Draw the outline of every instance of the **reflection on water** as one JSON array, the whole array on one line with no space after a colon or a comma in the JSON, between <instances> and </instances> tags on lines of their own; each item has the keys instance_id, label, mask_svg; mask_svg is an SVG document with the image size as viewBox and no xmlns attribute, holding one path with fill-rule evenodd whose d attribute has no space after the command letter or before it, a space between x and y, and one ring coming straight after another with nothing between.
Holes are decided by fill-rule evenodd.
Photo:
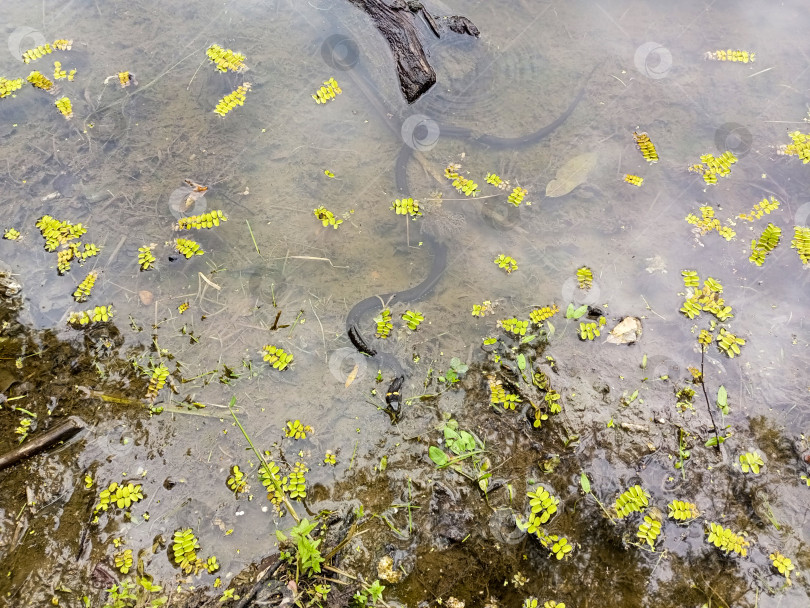
<instances>
[{"instance_id":1,"label":"reflection on water","mask_svg":"<svg viewBox=\"0 0 810 608\"><path fill-rule=\"evenodd\" d=\"M79 342L84 334L64 328L74 289L91 268L100 272L89 306L113 303L122 356L146 370L164 360L173 372L160 417L121 410L122 427L106 422L68 468L74 486L54 508L86 522L99 485L141 473L150 518L85 527L93 546L79 555L84 572L112 559L111 537L120 535L135 552L187 525L231 573L271 552L273 523L256 479L251 500L235 500L224 483L233 464L252 471L256 464L226 407L233 395L253 443L276 458L308 461L312 511L356 497L374 514L411 501L421 506L410 545L377 520L354 566L368 568L388 543L408 555L410 577L387 593L411 604L453 595L478 603L486 592L514 606L531 594L573 605L653 605L684 596L684 605L805 605L808 591L803 577L782 594L767 555L781 549L801 570L807 567L803 439L810 416L806 403L806 276L789 240L810 214L805 169L797 159L776 154L793 130L806 131L806 61L795 49L809 23L800 3L723 7L694 1L665 7L638 2L552 6L520 1L435 4L437 12L466 14L483 30L479 40L447 34L438 40L421 27L439 83L411 107L402 100L388 51L367 18L345 0L114 4L75 1L66 3L5 2L0 10L9 52L0 47L0 76L24 79L33 68L50 77L55 59L77 79L57 83L76 113L68 123L54 110L54 98L29 86L0 101L4 222L24 233L21 242L0 241L0 257L23 283L22 323ZM491 409L486 374L499 370L479 347L482 337L501 335L494 319L525 318L534 307L572 302L602 307L611 325L628 315L643 317L641 344L626 348L577 340L577 324L557 316L547 350L557 367L544 369L563 398L563 414L533 432L514 413ZM413 306L426 317L417 333L397 328L385 348L409 366L405 398L439 392L436 379L456 356L473 366L461 389L411 404L398 430L377 410L387 383L352 347L345 334L345 317L356 301L418 285L431 268L431 250L420 242L421 224L431 224L450 250L448 266L432 294ZM720 456L702 445L713 432L700 389L691 409L678 413L673 396L701 361L695 338L707 315L691 321L678 312L684 298L683 268L717 279L734 314L729 329L746 339L740 358L729 359L711 347L703 366L710 400L722 383L729 391L731 436ZM682 529L668 523L656 555L632 547L638 521L614 526L577 486L584 469L605 506L632 483L643 483L660 510L672 499L694 499L706 519L749 533L750 559L726 559L706 545L702 520ZM531 478L552 486L565 505L552 530L578 543L572 558L559 564L524 536L514 545L481 531L495 508L520 510ZM463 478L431 469L426 443L436 444L441 410L485 438L500 482L514 486L516 499L493 491L488 506ZM3 492L1 549L15 574L0 584L5 598L58 593L21 551L14 517L28 499L23 491ZM225 210L229 220L215 230L194 232L206 255L171 262L174 221L186 179L210 187L192 211ZM83 225L103 254L61 277L34 224L44 214ZM406 177L427 215L412 222L394 214L396 160L404 144L416 149ZM591 151L598 159L586 180L562 198L544 198L546 185L569 159ZM516 137L544 126L562 114L583 84L586 96L563 126L535 146L501 149L482 136ZM56 545L65 560L76 560L77 546L46 513L27 522L53 541L24 545L39 560ZM469 543L431 552L431 535L456 509L471 514ZM683 218L707 204L738 233L734 241L694 233ZM730 176L709 187L686 167L729 149L739 157ZM204 50L213 42L245 53L248 72L220 74L208 64ZM782 240L761 268L749 263L750 243L770 221L782 228ZM23 65L21 52L62 36L74 39L73 50ZM450 187L443 169L452 162L481 186L482 195L469 199ZM531 205L511 206L504 192L484 183L489 172L527 189ZM219 99L245 82L253 83L244 103L223 119L211 112ZM266 343L293 353L295 364L282 374L268 369L259 352ZM706 61L704 52L730 48L756 51L754 64ZM736 218L765 196L779 199L781 209L752 224ZM40 472L43 455L22 471L1 472L0 483L18 490ZM762 476L742 476L738 455L756 448L767 460ZM648 132L661 160L648 165L633 144L632 132ZM280 437L286 422L297 418L316 431L300 444ZM311 101L312 92L332 76L344 93L322 106ZM157 580L171 581L177 572L161 553L146 565ZM47 395L28 395L21 407L45 417L53 407ZM322 204L344 222L337 230L322 227L311 211ZM138 272L138 248L155 243L156 270ZM677 469L680 428L687 432L691 455L683 477ZM575 287L575 271L585 264L595 271L590 292ZM4 376L23 382L14 360L37 350L6 354ZM508 276L491 262L501 253L515 257L520 268ZM14 447L18 412L4 422L3 450ZM430 479L459 493L448 506L436 498ZM71 569L62 586L84 590L89 579ZM139 84L122 90L110 75L132 71ZM497 314L476 320L468 312L489 299ZM327 449L338 453L338 467L317 466ZM562 458L554 473L542 473L537 462ZM98 485L85 491L80 477L91 469ZM622 181L627 173L645 178L639 189ZM619 400L637 390L640 398L623 407ZM523 588L512 581L517 571L530 578Z\"/></svg>"}]
</instances>

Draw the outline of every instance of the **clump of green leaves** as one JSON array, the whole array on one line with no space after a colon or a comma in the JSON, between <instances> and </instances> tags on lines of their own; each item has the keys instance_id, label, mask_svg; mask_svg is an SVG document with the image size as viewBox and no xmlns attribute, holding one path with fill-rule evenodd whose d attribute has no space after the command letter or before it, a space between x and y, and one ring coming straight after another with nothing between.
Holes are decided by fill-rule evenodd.
<instances>
[{"instance_id":1,"label":"clump of green leaves","mask_svg":"<svg viewBox=\"0 0 810 608\"><path fill-rule=\"evenodd\" d=\"M203 566L202 561L197 557L196 550L200 548L198 540L191 528L180 529L175 531L173 537L172 551L175 563L187 574L194 572L198 572Z\"/></svg>"},{"instance_id":2,"label":"clump of green leaves","mask_svg":"<svg viewBox=\"0 0 810 608\"><path fill-rule=\"evenodd\" d=\"M319 522L315 521L310 523L308 519L304 517L290 532L290 536L296 550L295 559L298 571L308 576L313 574L317 574L321 572L321 564L324 560L318 548L322 540L320 539L315 540L311 537L311 533L317 526ZM278 529L276 533L277 538L281 543L286 544L290 542L287 536Z\"/></svg>"},{"instance_id":3,"label":"clump of green leaves","mask_svg":"<svg viewBox=\"0 0 810 608\"><path fill-rule=\"evenodd\" d=\"M519 187L515 187L508 197L508 202L517 207L523 202L523 200L527 193L526 189ZM527 205L531 205L528 202Z\"/></svg>"},{"instance_id":4,"label":"clump of green leaves","mask_svg":"<svg viewBox=\"0 0 810 608\"><path fill-rule=\"evenodd\" d=\"M296 462L289 475L282 480L284 489L288 494L291 499L306 498L306 486L305 473L309 470L303 462Z\"/></svg>"},{"instance_id":5,"label":"clump of green leaves","mask_svg":"<svg viewBox=\"0 0 810 608\"><path fill-rule=\"evenodd\" d=\"M773 224L769 223L759 238L752 240L751 249L750 261L761 267L765 260L766 255L778 246L781 236L781 229Z\"/></svg>"},{"instance_id":6,"label":"clump of green leaves","mask_svg":"<svg viewBox=\"0 0 810 608\"><path fill-rule=\"evenodd\" d=\"M691 320L700 315L702 310L714 315L719 320L724 322L733 316L731 307L726 305L722 297L723 287L718 281L710 277L706 279L702 288L698 291L697 286L700 279L695 271L685 270L681 272L684 279L684 284L687 289L687 298L679 311Z\"/></svg>"},{"instance_id":7,"label":"clump of green leaves","mask_svg":"<svg viewBox=\"0 0 810 608\"><path fill-rule=\"evenodd\" d=\"M785 577L787 585L791 585L790 573L795 569L795 567L790 559L786 557L778 551L770 554L769 557L771 560L773 567L781 574Z\"/></svg>"},{"instance_id":8,"label":"clump of green leaves","mask_svg":"<svg viewBox=\"0 0 810 608\"><path fill-rule=\"evenodd\" d=\"M480 192L478 186L473 180L460 175L458 171L462 166L458 164L450 164L445 169L445 177L450 180L452 180L452 185L458 191L466 196L477 196Z\"/></svg>"},{"instance_id":9,"label":"clump of green leaves","mask_svg":"<svg viewBox=\"0 0 810 608\"><path fill-rule=\"evenodd\" d=\"M489 458L479 456L484 450L484 444L471 433L460 429L457 421L445 414L445 419L439 428L443 434L445 447L449 450L450 455L437 446L430 445L428 455L439 469L448 467L477 483L479 487L483 492L487 491L489 480L491 476Z\"/></svg>"},{"instance_id":10,"label":"clump of green leaves","mask_svg":"<svg viewBox=\"0 0 810 608\"><path fill-rule=\"evenodd\" d=\"M311 426L302 424L299 419L292 421L287 421L285 431L285 435L294 439L302 439L306 438L306 433L314 432Z\"/></svg>"},{"instance_id":11,"label":"clump of green leaves","mask_svg":"<svg viewBox=\"0 0 810 608\"><path fill-rule=\"evenodd\" d=\"M209 229L220 225L220 223L228 220L227 216L220 210L215 210L199 215L182 217L178 221L177 228L181 230L196 229Z\"/></svg>"},{"instance_id":12,"label":"clump of green leaves","mask_svg":"<svg viewBox=\"0 0 810 608\"><path fill-rule=\"evenodd\" d=\"M491 394L491 398L490 403L494 405L502 404L505 409L514 410L517 403L523 402L519 395L512 393L507 393L503 385L502 381L498 380L492 375L489 379L489 383Z\"/></svg>"},{"instance_id":13,"label":"clump of green leaves","mask_svg":"<svg viewBox=\"0 0 810 608\"><path fill-rule=\"evenodd\" d=\"M265 345L263 348L264 353L263 360L267 362L275 369L282 371L288 367L293 362L293 356L291 353L287 353L281 348L271 345Z\"/></svg>"},{"instance_id":14,"label":"clump of green leaves","mask_svg":"<svg viewBox=\"0 0 810 608\"><path fill-rule=\"evenodd\" d=\"M362 589L356 592L352 598L351 604L352 608L364 608L370 604L375 605L382 600L382 596L385 586L382 585L379 580L376 580L369 585L363 585Z\"/></svg>"},{"instance_id":15,"label":"clump of green leaves","mask_svg":"<svg viewBox=\"0 0 810 608\"><path fill-rule=\"evenodd\" d=\"M419 202L411 198L407 198L403 199L397 199L392 203L391 210L394 210L397 215L408 215L414 219L422 214L419 208Z\"/></svg>"},{"instance_id":16,"label":"clump of green leaves","mask_svg":"<svg viewBox=\"0 0 810 608\"><path fill-rule=\"evenodd\" d=\"M390 309L386 308L373 320L377 323L376 335L378 338L385 339L389 336L390 332L393 329L393 325L391 321L392 318Z\"/></svg>"},{"instance_id":17,"label":"clump of green leaves","mask_svg":"<svg viewBox=\"0 0 810 608\"><path fill-rule=\"evenodd\" d=\"M189 239L177 238L175 241L175 247L176 251L188 259L196 255L203 255L204 253L200 245L196 241Z\"/></svg>"},{"instance_id":18,"label":"clump of green leaves","mask_svg":"<svg viewBox=\"0 0 810 608\"><path fill-rule=\"evenodd\" d=\"M567 538L556 535L547 535L542 529L538 529L536 535L541 544L550 551L550 555L554 556L558 561L568 557L573 550L573 545L569 542Z\"/></svg>"},{"instance_id":19,"label":"clump of green leaves","mask_svg":"<svg viewBox=\"0 0 810 608\"><path fill-rule=\"evenodd\" d=\"M462 375L468 371L468 366L457 357L453 357L450 362L450 367L446 373L438 377L438 382L445 382L448 384L453 384L457 383Z\"/></svg>"},{"instance_id":20,"label":"clump of green leaves","mask_svg":"<svg viewBox=\"0 0 810 608\"><path fill-rule=\"evenodd\" d=\"M244 472L241 471L238 465L233 465L231 468L231 473L226 482L229 489L231 489L237 496L242 493L246 492L249 488Z\"/></svg>"},{"instance_id":21,"label":"clump of green leaves","mask_svg":"<svg viewBox=\"0 0 810 608\"><path fill-rule=\"evenodd\" d=\"M559 312L559 307L555 305L547 306L536 309L530 312L529 317L532 322L539 325Z\"/></svg>"},{"instance_id":22,"label":"clump of green leaves","mask_svg":"<svg viewBox=\"0 0 810 608\"><path fill-rule=\"evenodd\" d=\"M585 290L589 289L592 285L593 279L593 274L591 269L587 266L583 266L576 271L576 275L578 283L580 289Z\"/></svg>"},{"instance_id":23,"label":"clump of green leaves","mask_svg":"<svg viewBox=\"0 0 810 608\"><path fill-rule=\"evenodd\" d=\"M557 506L561 500L554 496L543 486L539 486L533 491L526 492L530 502L531 512L529 516L527 532L530 534L536 534L539 528L547 523L557 511Z\"/></svg>"},{"instance_id":24,"label":"clump of green leaves","mask_svg":"<svg viewBox=\"0 0 810 608\"><path fill-rule=\"evenodd\" d=\"M514 271L518 269L518 265L516 260L508 255L500 254L494 259L494 263L500 268L505 270L507 274L511 274Z\"/></svg>"},{"instance_id":25,"label":"clump of green leaves","mask_svg":"<svg viewBox=\"0 0 810 608\"><path fill-rule=\"evenodd\" d=\"M639 485L634 485L629 488L617 498L614 507L618 518L623 518L629 515L630 513L643 511L649 504L650 494Z\"/></svg>"},{"instance_id":26,"label":"clump of green leaves","mask_svg":"<svg viewBox=\"0 0 810 608\"><path fill-rule=\"evenodd\" d=\"M802 264L808 264L810 261L810 228L806 227L794 226L794 238L791 242L791 248L796 249Z\"/></svg>"},{"instance_id":27,"label":"clump of green leaves","mask_svg":"<svg viewBox=\"0 0 810 608\"><path fill-rule=\"evenodd\" d=\"M424 319L424 316L420 312L408 310L402 315L402 318L406 323L409 328L413 331L417 330L418 327Z\"/></svg>"},{"instance_id":28,"label":"clump of green leaves","mask_svg":"<svg viewBox=\"0 0 810 608\"><path fill-rule=\"evenodd\" d=\"M606 320L604 316L600 316L598 322L580 322L579 331L579 338L584 341L591 341L600 336L600 328L606 324Z\"/></svg>"},{"instance_id":29,"label":"clump of green leaves","mask_svg":"<svg viewBox=\"0 0 810 608\"><path fill-rule=\"evenodd\" d=\"M483 301L481 305L475 304L472 308L472 316L479 317L484 317L488 313L492 313L493 311L492 302L488 300Z\"/></svg>"},{"instance_id":30,"label":"clump of green leaves","mask_svg":"<svg viewBox=\"0 0 810 608\"><path fill-rule=\"evenodd\" d=\"M741 338L730 332L724 328L721 328L716 340L719 348L723 352L730 358L733 358L741 353L740 346L746 343L745 339Z\"/></svg>"},{"instance_id":31,"label":"clump of green leaves","mask_svg":"<svg viewBox=\"0 0 810 608\"><path fill-rule=\"evenodd\" d=\"M15 429L15 434L21 435L17 443L22 443L26 439L28 435L31 430L32 420L29 418L21 418L19 425Z\"/></svg>"},{"instance_id":32,"label":"clump of green leaves","mask_svg":"<svg viewBox=\"0 0 810 608\"><path fill-rule=\"evenodd\" d=\"M313 211L316 218L321 221L324 227L331 226L336 230L344 221L336 218L334 214L323 206L320 206Z\"/></svg>"},{"instance_id":33,"label":"clump of green leaves","mask_svg":"<svg viewBox=\"0 0 810 608\"><path fill-rule=\"evenodd\" d=\"M744 557L747 556L747 548L750 544L742 535L737 533L714 522L709 522L709 526L707 542L712 543L726 554L731 553L735 553Z\"/></svg>"},{"instance_id":34,"label":"clump of green leaves","mask_svg":"<svg viewBox=\"0 0 810 608\"><path fill-rule=\"evenodd\" d=\"M133 560L132 549L127 549L114 555L114 563L116 568L123 574L127 574L132 566Z\"/></svg>"},{"instance_id":35,"label":"clump of green leaves","mask_svg":"<svg viewBox=\"0 0 810 608\"><path fill-rule=\"evenodd\" d=\"M142 272L154 268L154 264L156 259L152 251L157 244L151 244L151 245L140 247L138 250L138 263Z\"/></svg>"},{"instance_id":36,"label":"clump of green leaves","mask_svg":"<svg viewBox=\"0 0 810 608\"><path fill-rule=\"evenodd\" d=\"M259 472L260 481L267 491L267 497L276 508L278 514L283 515L281 508L282 503L285 497L283 485L287 478L283 478L279 475L280 469L274 461L265 459L267 464L260 465Z\"/></svg>"},{"instance_id":37,"label":"clump of green leaves","mask_svg":"<svg viewBox=\"0 0 810 608\"><path fill-rule=\"evenodd\" d=\"M668 504L668 516L673 519L680 522L687 522L697 518L700 514L697 506L693 503L678 500L674 500Z\"/></svg>"},{"instance_id":38,"label":"clump of green leaves","mask_svg":"<svg viewBox=\"0 0 810 608\"><path fill-rule=\"evenodd\" d=\"M155 400L160 390L164 387L169 376L169 370L165 363L161 362L157 366L153 365L150 374L150 378L146 396L151 401Z\"/></svg>"},{"instance_id":39,"label":"clump of green leaves","mask_svg":"<svg viewBox=\"0 0 810 608\"><path fill-rule=\"evenodd\" d=\"M91 310L87 311L71 312L68 317L67 323L74 327L82 327L94 322L108 322L113 316L113 312L111 304L106 306L96 306Z\"/></svg>"},{"instance_id":40,"label":"clump of green leaves","mask_svg":"<svg viewBox=\"0 0 810 608\"><path fill-rule=\"evenodd\" d=\"M516 318L507 319L499 320L497 323L501 328L510 333L523 336L527 333L529 321L519 320Z\"/></svg>"},{"instance_id":41,"label":"clump of green leaves","mask_svg":"<svg viewBox=\"0 0 810 608\"><path fill-rule=\"evenodd\" d=\"M143 499L142 487L140 484L112 482L108 487L100 492L99 499L99 503L94 510L96 514L102 511L106 511L112 507L116 507L120 509L127 509L133 504Z\"/></svg>"},{"instance_id":42,"label":"clump of green leaves","mask_svg":"<svg viewBox=\"0 0 810 608\"><path fill-rule=\"evenodd\" d=\"M752 451L741 454L739 458L740 465L743 473L753 472L755 474L759 474L761 466L765 464L760 455L756 451Z\"/></svg>"},{"instance_id":43,"label":"clump of green leaves","mask_svg":"<svg viewBox=\"0 0 810 608\"><path fill-rule=\"evenodd\" d=\"M643 521L640 525L636 535L641 541L645 541L654 552L654 545L661 531L661 523L658 519L645 515Z\"/></svg>"}]
</instances>

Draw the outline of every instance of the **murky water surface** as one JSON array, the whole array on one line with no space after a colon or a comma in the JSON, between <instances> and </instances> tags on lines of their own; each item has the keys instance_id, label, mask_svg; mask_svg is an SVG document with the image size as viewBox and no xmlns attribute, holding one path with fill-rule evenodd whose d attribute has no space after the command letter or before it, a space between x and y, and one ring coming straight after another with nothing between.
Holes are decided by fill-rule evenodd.
<instances>
[{"instance_id":1,"label":"murky water surface","mask_svg":"<svg viewBox=\"0 0 810 608\"><path fill-rule=\"evenodd\" d=\"M402 578L383 582L385 605L522 605L529 596L570 606L807 606L808 598L808 405L807 272L790 241L810 216L809 171L796 156L780 154L792 131L808 131L807 58L801 49L810 21L804 3L497 2L427 3L435 15L465 14L481 29L481 38L431 34L421 16L415 20L439 82L412 106L402 99L388 48L366 16L345 0L189 2L9 1L1 6L0 77L25 79L33 69L52 80L55 60L75 78L55 80L55 96L27 84L0 102L2 227L20 231L22 239L0 241L4 277L0 371L0 455L35 440L72 415L86 428L71 440L0 471L0 602L8 606L104 606L112 584L147 576L164 590L121 602L130 607L167 594L170 605L201 606L236 588L249 565L278 554L275 529L290 530L291 516L278 517L257 476L259 462L231 414L229 402L253 444L287 474L298 462L306 466L306 501L292 501L301 517L333 511L323 555L349 536L329 565L370 582L380 577L378 562L389 554ZM406 368L401 420L394 426L382 409L393 371L361 356L346 337L346 314L363 298L417 286L430 272L437 241L448 248L447 266L426 298L392 305L393 329L386 342L373 337L375 322L365 317L361 333ZM86 227L80 240L102 250L62 275L35 224L44 215ZM685 269L718 281L733 316L722 323L706 311L691 320L682 314ZM513 522L527 519L537 483L559 499L558 512L542 529L575 547L562 561ZM198 557L216 556L220 570L187 575L172 560L172 535L186 527L199 539ZM436 468L428 448L452 451L440 427L451 419L477 438L476 448L453 468ZM252 596L256 606L293 600L295 571L284 566ZM140 484L143 498L126 509L97 510L101 491L114 482ZM490 136L517 139L560 116L584 86L583 98L562 126L532 146L499 145ZM580 321L564 317L570 303L598 308L607 320L599 339L579 340ZM562 309L545 325L530 324L527 342L497 324L552 304ZM219 74L205 56L212 43L246 54L247 72ZM738 160L713 186L687 168L728 149ZM569 161L590 153L590 166L573 177L569 194L546 197L546 186ZM747 555L725 554L706 540L712 522L748 541ZM644 333L633 346L606 343L607 331L627 316L640 318ZM703 205L737 234L730 242L684 221ZM615 499L636 483L650 494L646 511L616 518ZM223 210L228 220L212 230L175 232L177 217ZM69 313L112 304L113 320L76 329L67 324ZM761 267L747 259L769 221L783 231ZM332 590L323 605L348 605L357 583L331 570ZM212 111L218 100L249 81L245 102L222 119ZM450 163L480 186L480 195L466 198L443 174ZM65 37L73 47L23 64L23 51ZM266 344L293 354L292 366L280 373L261 359ZM389 208L404 195L420 200L424 215L411 222ZM668 517L672 500L693 502L700 515L685 525ZM648 164L633 141L633 132L648 132L661 160ZM721 327L746 341L732 359L716 347ZM195 239L206 253L187 260L173 252L176 237ZM343 93L321 106L310 96L330 76ZM715 61L704 56L722 49L754 52L754 62ZM147 399L152 370L163 363L171 375L154 400ZM76 303L72 294L91 269L99 274L87 303ZM493 383L522 398L513 411L491 401ZM752 222L738 217L772 196L780 208ZM636 535L645 516L662 524L652 547ZM406 145L415 152L402 171L410 190L397 190L397 159ZM236 464L251 488L237 497L226 483ZM764 462L759 474L743 473L739 457L754 451ZM154 243L155 269L139 272L138 249ZM776 552L792 560L791 587L771 563ZM322 226L312 212L322 205L342 221L337 229ZM298 580L299 605L317 605L310 580ZM312 426L304 440L284 436L289 420ZM594 273L590 290L579 289L575 273L585 265ZM415 333L400 318L408 309L425 316ZM468 367L456 384L447 380L453 357ZM502 253L519 266L509 275L492 262ZM65 121L53 103L69 97L74 117ZM520 207L506 201L515 185L529 191ZM192 205L186 180L209 187ZM131 549L132 569L123 574L114 560ZM712 330L714 342L700 355L699 330ZM488 172L510 181L506 191L485 183ZM728 415L716 406L719 387L727 389ZM560 394L561 413L550 407L549 387ZM716 433L726 439L719 450L704 446ZM644 178L640 188L624 182L626 173ZM134 81L122 89L117 74L126 70ZM494 314L469 314L487 300ZM532 428L536 409L549 418ZM581 491L583 471L593 493ZM703 371L703 386L689 368Z\"/></svg>"}]
</instances>

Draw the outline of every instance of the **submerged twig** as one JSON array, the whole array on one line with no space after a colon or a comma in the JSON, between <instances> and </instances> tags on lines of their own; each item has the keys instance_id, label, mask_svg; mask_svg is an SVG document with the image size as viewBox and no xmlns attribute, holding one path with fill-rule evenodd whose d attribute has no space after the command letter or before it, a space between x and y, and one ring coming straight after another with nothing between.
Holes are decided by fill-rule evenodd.
<instances>
[{"instance_id":1,"label":"submerged twig","mask_svg":"<svg viewBox=\"0 0 810 608\"><path fill-rule=\"evenodd\" d=\"M0 456L0 470L10 466L22 460L32 456L43 450L47 449L60 442L68 439L84 428L85 424L81 419L71 416L71 417L35 438L14 449Z\"/></svg>"}]
</instances>

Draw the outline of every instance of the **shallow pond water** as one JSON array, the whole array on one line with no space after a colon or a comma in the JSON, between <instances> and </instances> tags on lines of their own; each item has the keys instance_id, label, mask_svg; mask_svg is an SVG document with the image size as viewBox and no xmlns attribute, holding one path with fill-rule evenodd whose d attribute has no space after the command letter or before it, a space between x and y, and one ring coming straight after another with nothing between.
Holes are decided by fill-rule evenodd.
<instances>
[{"instance_id":1,"label":"shallow pond water","mask_svg":"<svg viewBox=\"0 0 810 608\"><path fill-rule=\"evenodd\" d=\"M260 464L228 408L229 402L254 446L288 473L297 462L306 464L307 499L293 504L302 517L333 511L322 546L325 555L348 537L331 562L332 591L325 601L312 597L312 583L285 566L255 594L255 605L348 605L360 577L373 582L381 557L391 556L402 578L383 582L386 605L521 605L529 597L576 606L807 606L808 598L808 403L807 272L791 242L810 216L807 166L780 151L793 131L808 132L807 58L800 48L809 22L803 3L703 3L478 1L429 3L434 14L465 14L482 30L479 40L447 33L437 40L420 18L415 19L438 79L427 95L409 106L400 93L389 50L367 17L345 0L188 2L9 1L0 8L7 49L0 49L0 77L24 79L35 69L52 78L55 60L77 73L52 96L28 84L0 102L2 227L20 230L21 240L0 240L0 258L23 291L2 298L0 455L34 439L71 414L87 427L68 443L0 471L0 602L9 605L105 606L112 583L148 576L164 590L121 605L143 605L164 593L172 606L215 604L251 565L278 554L277 528L289 532L291 516L278 517L256 473ZM392 371L359 354L346 335L346 316L357 301L417 286L431 271L436 239L447 248L448 262L434 288L420 301L392 304L392 336L370 341L405 366L402 415L395 426L383 410ZM83 226L101 252L61 275L35 224L44 215ZM537 483L559 499L558 512L543 529L575 547L562 561L514 522L527 519ZM734 317L683 316L686 269L718 281ZM187 576L171 558L172 534L186 527L199 538L201 559L215 554L221 569ZM436 467L437 448L451 454L444 428L471 431L477 443L455 469ZM124 509L96 512L101 490L121 481L141 485L143 499ZM497 324L552 304L562 309L523 341ZM706 541L711 522L735 531L750 544L746 556L726 555ZM542 141L521 147L491 143L537 130L563 114L582 89L582 98L566 121ZM205 56L212 43L244 53L248 71L218 73ZM724 328L746 341L732 359L712 344L701 354L698 332ZM689 167L730 150L738 160L713 186ZM706 204L737 235L729 241L684 221ZM616 518L615 500L636 483L650 494L645 513ZM228 218L214 229L177 233L177 217L220 209ZM546 197L546 186L569 160L589 159L564 196ZM607 331L627 316L640 318L644 333L632 346L606 343ZM113 320L77 329L66 324L69 312L112 304ZM783 230L761 267L750 262L751 244L770 222ZM23 51L60 38L73 39L72 48L23 64ZM480 196L466 198L444 175L451 163L480 186ZM245 103L221 118L212 111L222 97L249 81ZM701 515L681 526L667 516L672 500L693 502ZM262 360L269 343L294 355L293 365L280 373ZM410 221L390 209L404 195L420 200L424 215ZM187 260L173 252L177 236L195 239L206 253ZM754 62L715 61L704 56L722 49L756 52ZM661 159L648 164L634 142L633 132L647 132ZM636 536L644 514L663 526L652 547ZM99 273L88 302L77 305L72 294L91 269ZM607 324L594 342L579 339L580 324L604 315ZM320 106L310 96L332 76L343 93ZM751 222L738 217L772 196L780 208ZM150 371L162 363L171 375L148 401ZM522 398L513 410L492 403L493 385ZM754 451L765 461L760 474L743 473L739 457ZM406 194L397 188L397 158L410 147ZM793 561L790 587L768 557L779 552ZM226 483L236 464L251 489L236 497ZM138 249L154 243L155 269L139 272ZM591 318L565 319L569 304L601 310ZM400 316L410 309L425 316L417 332L407 329ZM343 221L335 230L314 218L321 205ZM303 440L284 436L295 420L312 427ZM579 289L576 272L585 265L594 273L590 289ZM66 122L53 104L66 95L74 115ZM511 274L492 263L501 253L518 261ZM130 549L134 564L121 574L114 557ZM209 187L183 211L192 188L184 180ZM528 191L519 207L506 201L515 185ZM485 182L489 172L511 182L506 191ZM715 405L720 385L727 389L728 415ZM479 319L469 312L487 300L495 310ZM561 412L549 407L549 387L560 394ZM716 433L727 438L719 450L704 446ZM453 358L468 368L450 383ZM548 416L537 429L528 422L536 410ZM363 318L362 335L373 336L375 321ZM639 188L623 181L626 173L645 179ZM123 70L134 75L129 87L118 86ZM703 385L688 368L702 369Z\"/></svg>"}]
</instances>

